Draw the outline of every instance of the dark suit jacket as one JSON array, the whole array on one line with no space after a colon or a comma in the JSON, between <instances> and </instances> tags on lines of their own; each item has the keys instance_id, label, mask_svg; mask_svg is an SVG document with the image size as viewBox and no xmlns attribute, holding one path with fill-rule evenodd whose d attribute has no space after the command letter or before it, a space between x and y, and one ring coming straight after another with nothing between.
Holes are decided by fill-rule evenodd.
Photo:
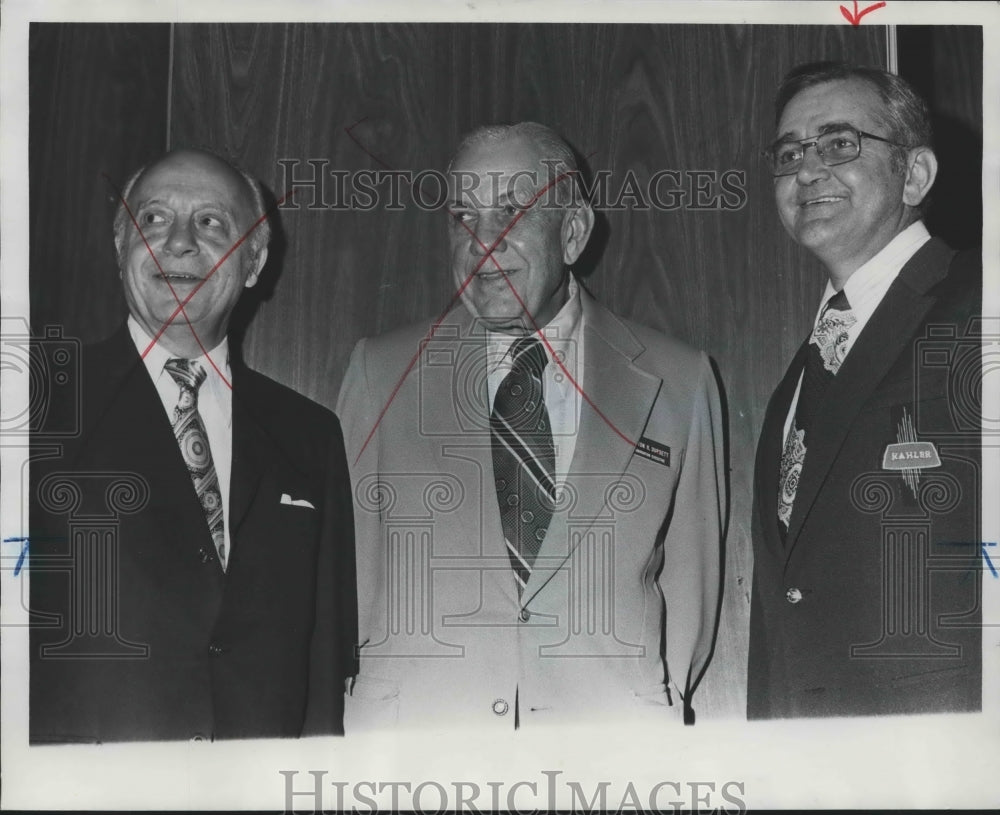
<instances>
[{"instance_id":1,"label":"dark suit jacket","mask_svg":"<svg viewBox=\"0 0 1000 815\"><path fill-rule=\"evenodd\" d=\"M981 707L979 401L980 337L966 335L981 307L981 265L977 255L958 255L937 239L930 240L905 265L856 342L825 395L823 407L813 422L785 545L780 538L776 513L783 426L805 359L806 345L801 348L768 405L757 454L753 527L755 563L751 613L748 701L748 718L857 715L975 710ZM905 473L885 467L887 445L901 443L908 416L918 441L932 443L942 464Z\"/></svg>"},{"instance_id":2,"label":"dark suit jacket","mask_svg":"<svg viewBox=\"0 0 1000 815\"><path fill-rule=\"evenodd\" d=\"M203 514L159 396L124 327L108 341L83 351L80 435L66 443L61 455L46 459L45 438L35 437L32 474L30 739L34 742L257 737L342 732L343 679L355 633L353 526L349 479L339 424L331 412L240 364L233 362L233 452L229 523L231 546L227 573L221 570Z\"/></svg>"}]
</instances>

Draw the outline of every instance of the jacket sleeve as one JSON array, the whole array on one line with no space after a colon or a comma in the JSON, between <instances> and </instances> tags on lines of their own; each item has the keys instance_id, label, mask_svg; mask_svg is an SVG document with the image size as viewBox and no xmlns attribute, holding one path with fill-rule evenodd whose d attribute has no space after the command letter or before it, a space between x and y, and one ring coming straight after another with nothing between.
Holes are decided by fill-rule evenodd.
<instances>
[{"instance_id":1,"label":"jacket sleeve","mask_svg":"<svg viewBox=\"0 0 1000 815\"><path fill-rule=\"evenodd\" d=\"M337 410L344 432L347 461L353 487L355 537L357 550L358 595L361 603L358 615L358 645L364 644L372 635L370 628L371 613L370 600L380 595L377 591L382 537L379 504L379 430L378 423L382 406L371 389L368 377L366 340L361 339L353 351L338 399Z\"/></svg>"},{"instance_id":2,"label":"jacket sleeve","mask_svg":"<svg viewBox=\"0 0 1000 815\"><path fill-rule=\"evenodd\" d=\"M686 720L691 721L691 697L711 657L720 610L723 546L727 508L723 423L717 385L707 355L701 354L699 379L693 389L687 442L664 545L664 565L659 580L666 604L666 658L670 678L684 698Z\"/></svg>"},{"instance_id":3,"label":"jacket sleeve","mask_svg":"<svg viewBox=\"0 0 1000 815\"><path fill-rule=\"evenodd\" d=\"M326 477L319 555L317 564L316 615L310 650L309 691L303 735L343 734L343 690L346 677L353 675L354 653L357 637L357 601L355 571L355 547L351 484L343 437L335 419L327 454Z\"/></svg>"}]
</instances>

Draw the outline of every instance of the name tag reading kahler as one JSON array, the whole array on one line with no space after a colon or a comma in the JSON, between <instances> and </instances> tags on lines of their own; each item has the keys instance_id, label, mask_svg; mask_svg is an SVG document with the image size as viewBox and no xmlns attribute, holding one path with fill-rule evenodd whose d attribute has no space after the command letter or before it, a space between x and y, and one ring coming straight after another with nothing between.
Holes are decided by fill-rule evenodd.
<instances>
[{"instance_id":1,"label":"name tag reading kahler","mask_svg":"<svg viewBox=\"0 0 1000 815\"><path fill-rule=\"evenodd\" d=\"M933 468L941 466L941 462L937 451L933 443L928 441L918 441L889 444L884 453L882 465L884 470L899 470Z\"/></svg>"}]
</instances>

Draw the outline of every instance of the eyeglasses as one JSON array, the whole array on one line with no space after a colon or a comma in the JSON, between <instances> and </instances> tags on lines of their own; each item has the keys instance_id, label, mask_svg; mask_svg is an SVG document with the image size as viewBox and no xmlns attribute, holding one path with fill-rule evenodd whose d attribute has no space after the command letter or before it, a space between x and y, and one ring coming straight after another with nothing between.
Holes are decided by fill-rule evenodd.
<instances>
[{"instance_id":1,"label":"eyeglasses","mask_svg":"<svg viewBox=\"0 0 1000 815\"><path fill-rule=\"evenodd\" d=\"M796 174L802 166L807 148L815 145L818 154L824 165L835 166L855 160L860 156L862 137L901 147L907 146L882 137L852 128L845 128L827 132L810 139L800 140L780 140L762 153L774 177L778 177Z\"/></svg>"}]
</instances>

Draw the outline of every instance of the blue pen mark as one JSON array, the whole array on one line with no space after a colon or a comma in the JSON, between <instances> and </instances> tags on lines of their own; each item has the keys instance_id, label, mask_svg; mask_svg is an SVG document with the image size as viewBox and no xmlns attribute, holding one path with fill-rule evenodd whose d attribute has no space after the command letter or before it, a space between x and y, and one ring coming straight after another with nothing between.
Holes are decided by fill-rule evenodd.
<instances>
[{"instance_id":1,"label":"blue pen mark","mask_svg":"<svg viewBox=\"0 0 1000 815\"><path fill-rule=\"evenodd\" d=\"M996 546L997 542L982 542L980 547L984 558L994 578L998 578L998 573L991 560L986 550L986 546Z\"/></svg>"},{"instance_id":2,"label":"blue pen mark","mask_svg":"<svg viewBox=\"0 0 1000 815\"><path fill-rule=\"evenodd\" d=\"M9 537L4 539L3 543L12 542L22 542L22 546L20 552L19 557L13 572L14 577L17 577L21 571L27 556L29 548L29 537L17 536L15 537Z\"/></svg>"},{"instance_id":3,"label":"blue pen mark","mask_svg":"<svg viewBox=\"0 0 1000 815\"><path fill-rule=\"evenodd\" d=\"M16 578L18 576L24 564L25 559L28 552L29 544L29 538L24 536L15 536L2 539L4 543L13 542L22 542L22 545L19 557L13 573Z\"/></svg>"},{"instance_id":4,"label":"blue pen mark","mask_svg":"<svg viewBox=\"0 0 1000 815\"><path fill-rule=\"evenodd\" d=\"M997 569L994 565L985 547L993 547L997 546L997 542L972 542L958 541L952 542L948 541L946 542L941 542L941 545L952 546L965 546L974 547L978 545L981 551L982 556L993 577L1000 578ZM961 582L967 580L971 573L971 570L964 573Z\"/></svg>"}]
</instances>

